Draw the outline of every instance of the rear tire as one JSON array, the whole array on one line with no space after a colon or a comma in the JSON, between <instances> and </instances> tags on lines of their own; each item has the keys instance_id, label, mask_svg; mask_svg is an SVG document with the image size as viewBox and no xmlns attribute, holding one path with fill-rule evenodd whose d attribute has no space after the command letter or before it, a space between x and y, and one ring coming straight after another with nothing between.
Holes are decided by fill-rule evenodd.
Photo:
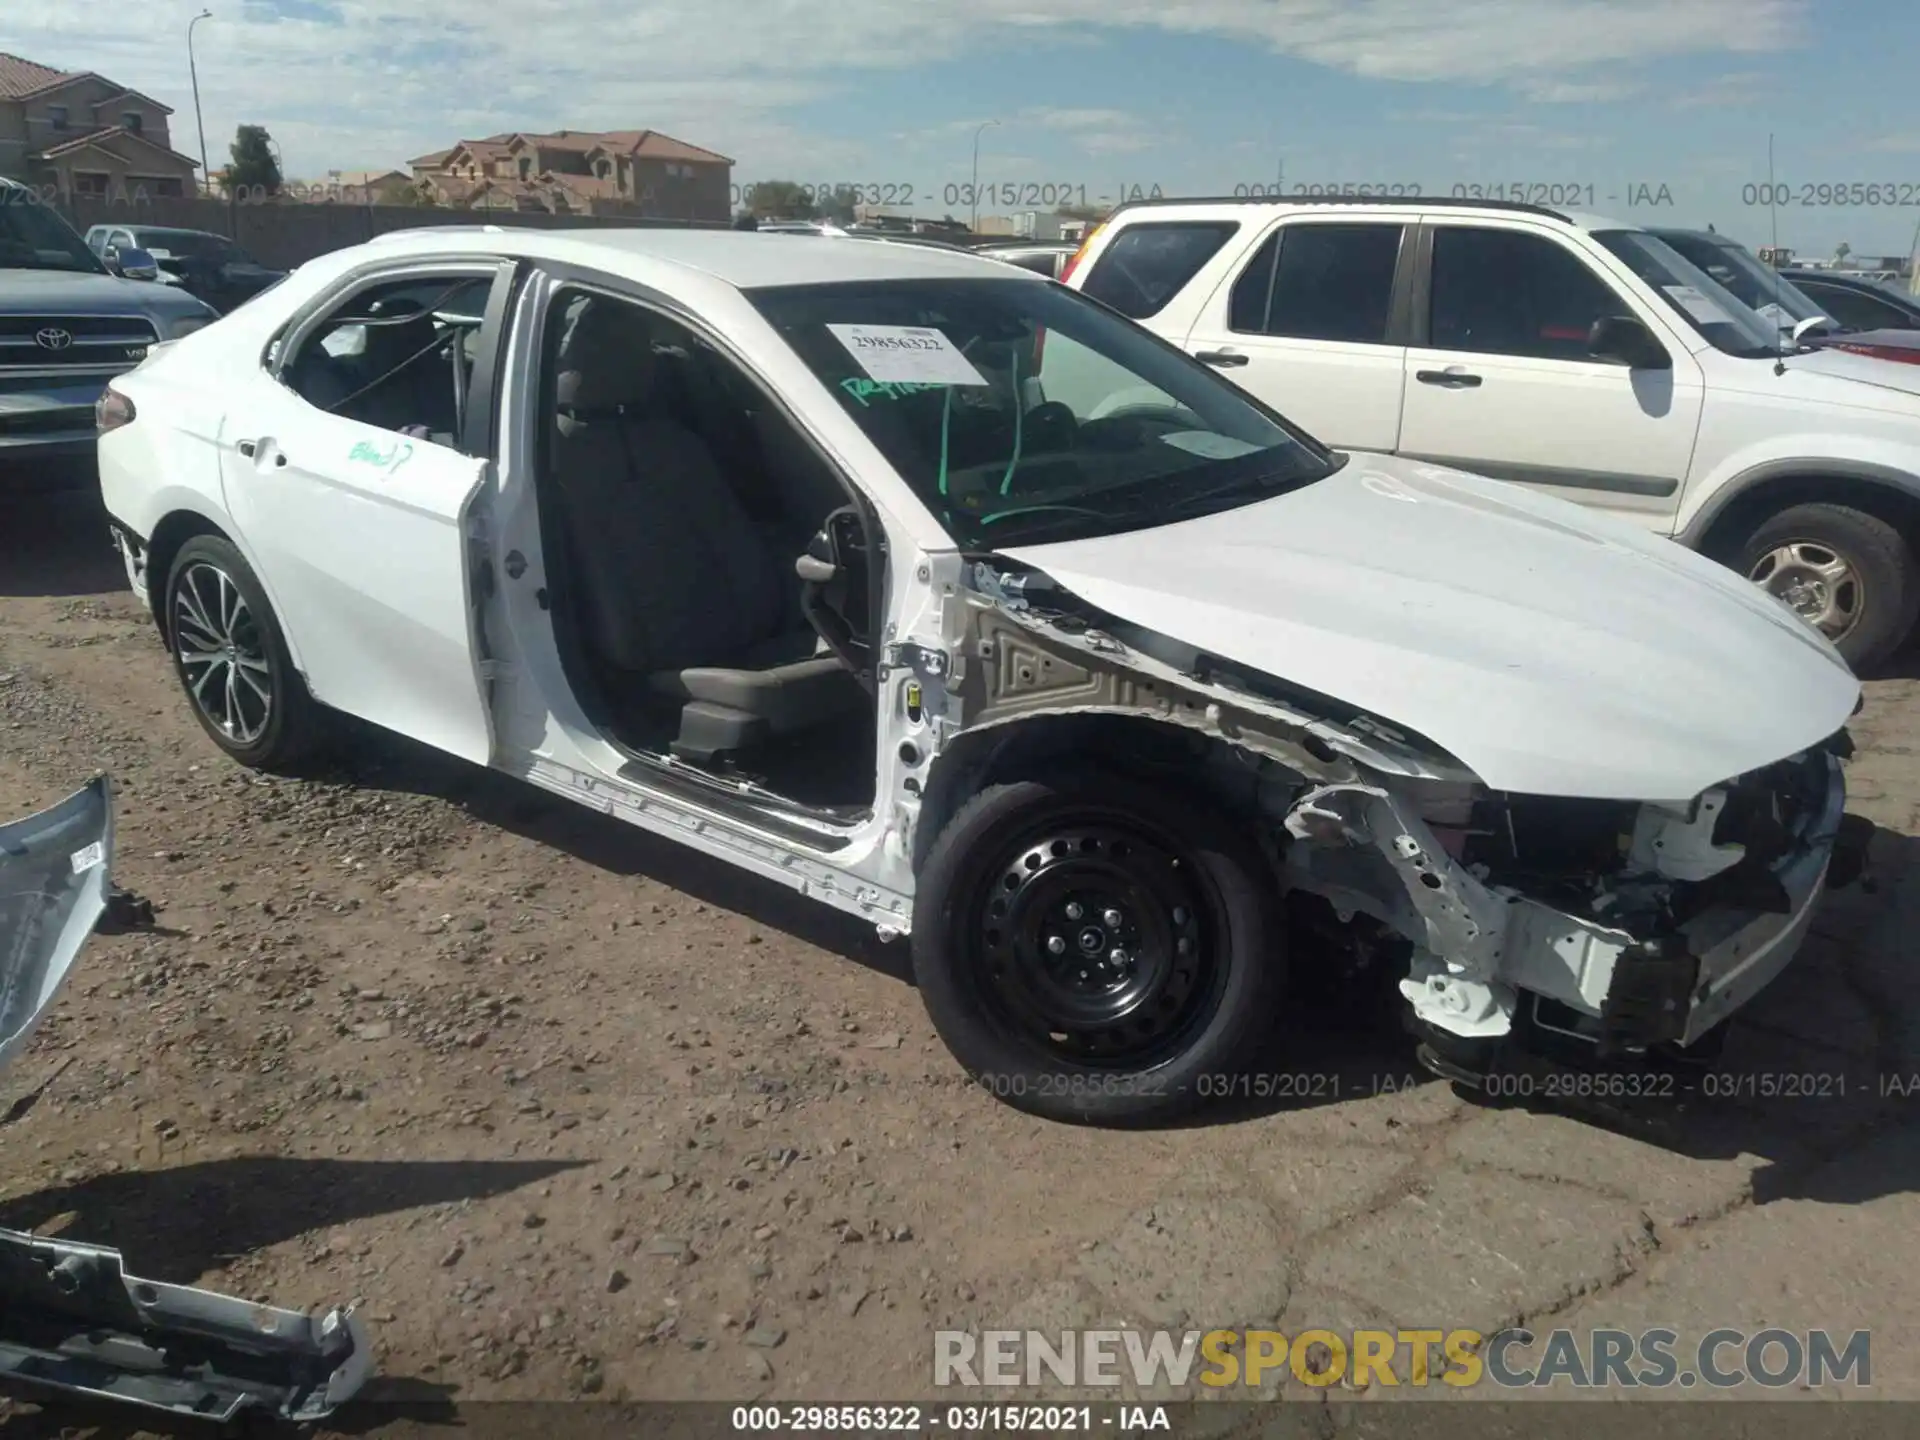
<instances>
[{"instance_id":1,"label":"rear tire","mask_svg":"<svg viewBox=\"0 0 1920 1440\"><path fill-rule=\"evenodd\" d=\"M937 836L919 878L913 932L914 975L936 1029L974 1081L1017 1109L1062 1122L1109 1125L1167 1120L1236 1090L1234 1080L1259 1053L1278 1016L1285 971L1274 884L1260 851L1237 826L1195 795L1161 792L1108 772L997 784L972 797Z\"/></svg>"},{"instance_id":2,"label":"rear tire","mask_svg":"<svg viewBox=\"0 0 1920 1440\"><path fill-rule=\"evenodd\" d=\"M271 771L290 771L320 752L326 735L325 712L312 697L292 661L280 627L256 575L234 545L223 537L201 534L182 544L166 577L161 613L164 636L190 707L207 735L228 755L248 767Z\"/></svg>"},{"instance_id":3,"label":"rear tire","mask_svg":"<svg viewBox=\"0 0 1920 1440\"><path fill-rule=\"evenodd\" d=\"M1865 672L1887 659L1905 642L1920 614L1920 567L1901 533L1884 520L1851 507L1822 503L1792 505L1764 520L1742 545L1737 562L1741 573L1786 601L1825 632L1856 673Z\"/></svg>"}]
</instances>

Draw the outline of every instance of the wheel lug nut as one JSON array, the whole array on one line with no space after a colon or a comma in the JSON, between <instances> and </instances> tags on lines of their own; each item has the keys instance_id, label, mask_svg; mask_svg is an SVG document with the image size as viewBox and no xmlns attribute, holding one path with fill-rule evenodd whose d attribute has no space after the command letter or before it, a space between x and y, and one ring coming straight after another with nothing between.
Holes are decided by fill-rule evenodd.
<instances>
[{"instance_id":1,"label":"wheel lug nut","mask_svg":"<svg viewBox=\"0 0 1920 1440\"><path fill-rule=\"evenodd\" d=\"M1176 907L1172 913L1172 920L1177 925L1183 925L1187 922L1188 916L1184 908Z\"/></svg>"},{"instance_id":2,"label":"wheel lug nut","mask_svg":"<svg viewBox=\"0 0 1920 1440\"><path fill-rule=\"evenodd\" d=\"M1102 919L1105 925L1111 929L1120 927L1124 918L1119 910L1112 908L1108 908L1103 913Z\"/></svg>"},{"instance_id":3,"label":"wheel lug nut","mask_svg":"<svg viewBox=\"0 0 1920 1440\"><path fill-rule=\"evenodd\" d=\"M1056 935L1048 938L1046 942L1046 949L1053 955L1063 954L1067 948L1067 944L1064 938Z\"/></svg>"},{"instance_id":4,"label":"wheel lug nut","mask_svg":"<svg viewBox=\"0 0 1920 1440\"><path fill-rule=\"evenodd\" d=\"M1115 948L1108 955L1109 963L1116 967L1124 968L1131 964L1131 958L1128 952L1121 948Z\"/></svg>"},{"instance_id":5,"label":"wheel lug nut","mask_svg":"<svg viewBox=\"0 0 1920 1440\"><path fill-rule=\"evenodd\" d=\"M1071 920L1079 920L1084 915L1084 909L1078 901L1071 901L1065 906L1065 915Z\"/></svg>"},{"instance_id":6,"label":"wheel lug nut","mask_svg":"<svg viewBox=\"0 0 1920 1440\"><path fill-rule=\"evenodd\" d=\"M1192 947L1190 939L1183 937L1177 941L1177 953L1184 955L1190 953Z\"/></svg>"}]
</instances>

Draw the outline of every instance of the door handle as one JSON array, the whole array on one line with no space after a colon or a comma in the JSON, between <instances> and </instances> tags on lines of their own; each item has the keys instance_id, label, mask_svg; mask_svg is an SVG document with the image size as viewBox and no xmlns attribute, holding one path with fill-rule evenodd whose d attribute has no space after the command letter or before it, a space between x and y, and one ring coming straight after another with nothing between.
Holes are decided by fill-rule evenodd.
<instances>
[{"instance_id":1,"label":"door handle","mask_svg":"<svg viewBox=\"0 0 1920 1440\"><path fill-rule=\"evenodd\" d=\"M1482 376L1455 369L1449 370L1423 370L1416 372L1416 379L1422 383L1447 388L1476 388L1482 384Z\"/></svg>"},{"instance_id":2,"label":"door handle","mask_svg":"<svg viewBox=\"0 0 1920 1440\"><path fill-rule=\"evenodd\" d=\"M236 447L241 456L252 458L256 455L257 442L250 439L244 439L237 442Z\"/></svg>"},{"instance_id":3,"label":"door handle","mask_svg":"<svg viewBox=\"0 0 1920 1440\"><path fill-rule=\"evenodd\" d=\"M1245 366L1250 361L1247 355L1227 350L1210 350L1195 353L1195 358L1203 363L1218 367L1234 367Z\"/></svg>"}]
</instances>

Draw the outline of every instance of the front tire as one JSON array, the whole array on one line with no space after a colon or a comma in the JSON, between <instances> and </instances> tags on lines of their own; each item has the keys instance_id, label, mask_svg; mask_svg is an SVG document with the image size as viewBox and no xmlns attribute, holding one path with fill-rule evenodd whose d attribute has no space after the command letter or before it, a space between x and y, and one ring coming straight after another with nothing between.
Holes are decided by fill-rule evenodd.
<instances>
[{"instance_id":1,"label":"front tire","mask_svg":"<svg viewBox=\"0 0 1920 1440\"><path fill-rule=\"evenodd\" d=\"M1239 828L1198 796L1161 791L1109 773L997 784L972 797L936 838L918 882L913 934L914 975L936 1029L975 1082L1022 1111L1070 1123L1113 1124L1168 1120L1228 1093L1272 1030L1285 980L1274 883L1258 849Z\"/></svg>"},{"instance_id":2,"label":"front tire","mask_svg":"<svg viewBox=\"0 0 1920 1440\"><path fill-rule=\"evenodd\" d=\"M1856 673L1863 673L1890 657L1906 640L1920 614L1920 573L1908 544L1894 527L1874 515L1842 505L1810 503L1791 506L1763 521L1744 543L1739 560L1741 573L1790 605L1824 633Z\"/></svg>"},{"instance_id":3,"label":"front tire","mask_svg":"<svg viewBox=\"0 0 1920 1440\"><path fill-rule=\"evenodd\" d=\"M190 706L205 732L226 754L248 767L273 771L290 770L317 753L323 737L323 714L294 666L279 624L256 576L236 547L223 537L204 535L188 540L177 553L166 579L162 613L165 639Z\"/></svg>"}]
</instances>

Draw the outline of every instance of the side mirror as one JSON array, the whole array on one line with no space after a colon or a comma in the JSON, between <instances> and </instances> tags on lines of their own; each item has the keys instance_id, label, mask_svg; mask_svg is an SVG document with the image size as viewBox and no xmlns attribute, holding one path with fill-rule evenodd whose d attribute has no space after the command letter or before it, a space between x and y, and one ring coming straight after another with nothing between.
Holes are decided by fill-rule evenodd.
<instances>
[{"instance_id":1,"label":"side mirror","mask_svg":"<svg viewBox=\"0 0 1920 1440\"><path fill-rule=\"evenodd\" d=\"M1609 316L1596 321L1588 336L1588 352L1593 358L1623 363L1634 369L1672 369L1672 359L1665 347L1641 319L1628 316Z\"/></svg>"},{"instance_id":2,"label":"side mirror","mask_svg":"<svg viewBox=\"0 0 1920 1440\"><path fill-rule=\"evenodd\" d=\"M1831 319L1823 315L1814 315L1802 320L1793 326L1791 333L1792 340L1797 344L1809 333L1832 328L1833 324Z\"/></svg>"},{"instance_id":3,"label":"side mirror","mask_svg":"<svg viewBox=\"0 0 1920 1440\"><path fill-rule=\"evenodd\" d=\"M152 280L158 277L158 265L154 257L146 250L122 248L115 249L109 248L109 263L125 278L136 280Z\"/></svg>"}]
</instances>

